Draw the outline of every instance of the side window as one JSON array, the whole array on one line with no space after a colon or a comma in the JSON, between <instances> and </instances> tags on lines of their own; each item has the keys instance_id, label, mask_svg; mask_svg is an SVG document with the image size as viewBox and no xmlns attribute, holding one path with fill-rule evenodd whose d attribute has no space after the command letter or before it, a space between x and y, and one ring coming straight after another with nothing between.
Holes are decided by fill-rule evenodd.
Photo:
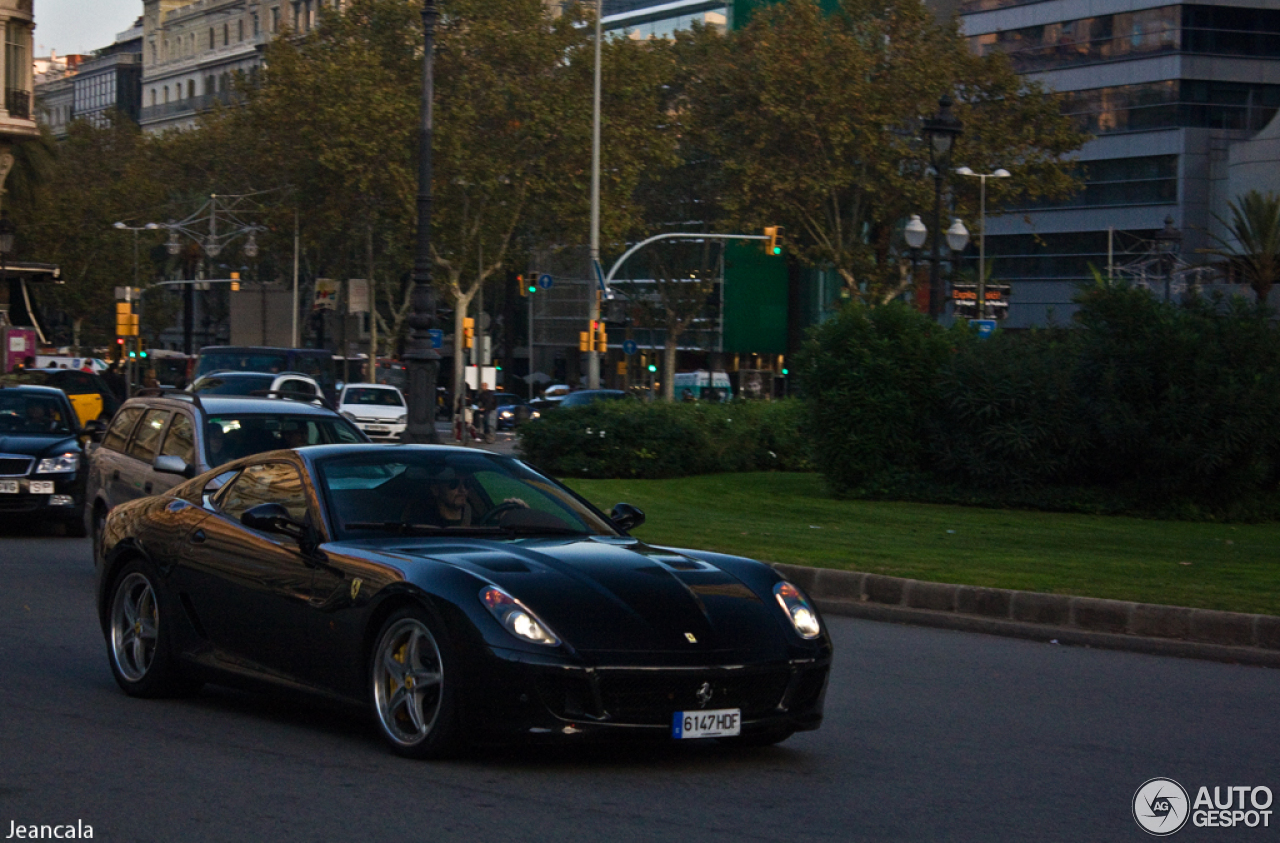
<instances>
[{"instance_id":1,"label":"side window","mask_svg":"<svg viewBox=\"0 0 1280 843\"><path fill-rule=\"evenodd\" d=\"M201 501L205 507L210 508L214 506L213 499L221 489L237 475L238 470L232 470L218 474L206 482L200 494Z\"/></svg>"},{"instance_id":2,"label":"side window","mask_svg":"<svg viewBox=\"0 0 1280 843\"><path fill-rule=\"evenodd\" d=\"M291 379L283 382L280 389L285 392L298 392L310 395L315 395L315 388L308 382L295 379Z\"/></svg>"},{"instance_id":3,"label":"side window","mask_svg":"<svg viewBox=\"0 0 1280 843\"><path fill-rule=\"evenodd\" d=\"M247 466L225 492L220 495L218 502L219 508L229 517L238 522L243 513L262 503L279 503L287 509L291 518L300 521L305 520L307 513L306 497L299 473L292 464L272 462Z\"/></svg>"},{"instance_id":4,"label":"side window","mask_svg":"<svg viewBox=\"0 0 1280 843\"><path fill-rule=\"evenodd\" d=\"M177 456L183 459L188 465L195 465L194 429L191 421L184 413L176 413L167 433L161 451L161 455Z\"/></svg>"},{"instance_id":5,"label":"side window","mask_svg":"<svg viewBox=\"0 0 1280 843\"><path fill-rule=\"evenodd\" d=\"M128 449L128 455L137 458L146 462L150 462L156 454L160 442L160 438L169 414L168 410L158 409L151 409L145 413L135 432L133 439Z\"/></svg>"},{"instance_id":6,"label":"side window","mask_svg":"<svg viewBox=\"0 0 1280 843\"><path fill-rule=\"evenodd\" d=\"M102 441L102 447L119 452L123 451L132 429L142 412L142 408L138 407L124 408L119 412L109 426Z\"/></svg>"},{"instance_id":7,"label":"side window","mask_svg":"<svg viewBox=\"0 0 1280 843\"><path fill-rule=\"evenodd\" d=\"M92 377L82 372L66 372L61 375L62 382L59 386L70 395L98 394L97 386Z\"/></svg>"}]
</instances>

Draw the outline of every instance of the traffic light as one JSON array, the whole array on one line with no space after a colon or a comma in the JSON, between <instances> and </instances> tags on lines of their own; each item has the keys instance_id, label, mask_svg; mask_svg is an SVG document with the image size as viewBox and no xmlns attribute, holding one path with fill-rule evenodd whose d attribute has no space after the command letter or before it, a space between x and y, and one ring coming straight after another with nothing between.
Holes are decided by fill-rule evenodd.
<instances>
[{"instance_id":1,"label":"traffic light","mask_svg":"<svg viewBox=\"0 0 1280 843\"><path fill-rule=\"evenodd\" d=\"M579 333L579 348L580 352L590 352L592 349L592 336L590 331L584 331Z\"/></svg>"},{"instance_id":2,"label":"traffic light","mask_svg":"<svg viewBox=\"0 0 1280 843\"><path fill-rule=\"evenodd\" d=\"M133 308L131 302L117 302L116 329L116 335L119 337L138 336L138 317L133 312Z\"/></svg>"},{"instance_id":3,"label":"traffic light","mask_svg":"<svg viewBox=\"0 0 1280 843\"><path fill-rule=\"evenodd\" d=\"M139 358L146 359L148 356L148 349L146 340L139 337L137 342L138 348L138 354Z\"/></svg>"},{"instance_id":4,"label":"traffic light","mask_svg":"<svg viewBox=\"0 0 1280 843\"><path fill-rule=\"evenodd\" d=\"M231 272L230 275L231 281L230 288L232 292L238 292L240 289L240 276L239 272Z\"/></svg>"},{"instance_id":5,"label":"traffic light","mask_svg":"<svg viewBox=\"0 0 1280 843\"><path fill-rule=\"evenodd\" d=\"M524 275L517 275L516 278L518 292L521 297L527 297L530 292L529 286L525 284Z\"/></svg>"},{"instance_id":6,"label":"traffic light","mask_svg":"<svg viewBox=\"0 0 1280 843\"><path fill-rule=\"evenodd\" d=\"M595 323L595 350L600 353L607 353L607 334L605 325L602 321Z\"/></svg>"},{"instance_id":7,"label":"traffic light","mask_svg":"<svg viewBox=\"0 0 1280 843\"><path fill-rule=\"evenodd\" d=\"M767 254L778 256L782 254L782 249L780 243L780 236L779 232L781 227L777 226L769 226L764 228L764 235L768 238L767 245Z\"/></svg>"},{"instance_id":8,"label":"traffic light","mask_svg":"<svg viewBox=\"0 0 1280 843\"><path fill-rule=\"evenodd\" d=\"M475 328L475 322L474 318L468 317L464 317L463 324L463 347L468 349L472 348L474 344Z\"/></svg>"},{"instance_id":9,"label":"traffic light","mask_svg":"<svg viewBox=\"0 0 1280 843\"><path fill-rule=\"evenodd\" d=\"M657 366L654 364L649 364L648 367L648 371L651 373L656 373L657 371Z\"/></svg>"}]
</instances>

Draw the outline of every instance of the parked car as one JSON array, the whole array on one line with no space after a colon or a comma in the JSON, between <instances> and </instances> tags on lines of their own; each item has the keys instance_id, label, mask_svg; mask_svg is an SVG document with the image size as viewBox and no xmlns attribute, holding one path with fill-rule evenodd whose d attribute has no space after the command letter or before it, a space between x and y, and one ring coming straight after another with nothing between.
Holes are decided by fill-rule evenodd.
<instances>
[{"instance_id":1,"label":"parked car","mask_svg":"<svg viewBox=\"0 0 1280 843\"><path fill-rule=\"evenodd\" d=\"M121 504L105 521L97 570L96 606L114 678L126 694L143 698L191 691L204 682L264 684L315 692L365 706L390 750L409 757L437 757L475 739L723 739L742 745L772 744L821 724L833 644L817 610L800 589L763 563L717 553L649 546L628 534L645 519L637 508L621 503L607 516L561 484L514 459L493 453L453 447L346 445L271 452L237 460L156 496Z\"/></svg>"},{"instance_id":2,"label":"parked car","mask_svg":"<svg viewBox=\"0 0 1280 843\"><path fill-rule=\"evenodd\" d=\"M495 412L495 430L511 430L529 420L539 418L540 412L534 408L521 396L505 392L496 393L498 403Z\"/></svg>"},{"instance_id":3,"label":"parked car","mask_svg":"<svg viewBox=\"0 0 1280 843\"><path fill-rule=\"evenodd\" d=\"M319 383L325 399L335 404L337 397L337 370L332 353L323 349L299 348L282 348L251 346L210 346L201 348L193 369L193 378L209 373L230 371L279 373L288 372L301 372Z\"/></svg>"},{"instance_id":4,"label":"parked car","mask_svg":"<svg viewBox=\"0 0 1280 843\"><path fill-rule=\"evenodd\" d=\"M255 372L221 371L200 376L188 388L189 392L212 395L262 395L272 397L286 397L298 400L323 400L322 389L316 380L305 375L292 372L279 374Z\"/></svg>"},{"instance_id":5,"label":"parked car","mask_svg":"<svg viewBox=\"0 0 1280 843\"><path fill-rule=\"evenodd\" d=\"M349 384L341 391L337 410L373 440L399 441L406 427L407 417L407 404L401 391L394 386L377 384Z\"/></svg>"},{"instance_id":6,"label":"parked car","mask_svg":"<svg viewBox=\"0 0 1280 843\"><path fill-rule=\"evenodd\" d=\"M582 390L571 393L563 398L558 405L562 408L584 406L598 401L615 400L634 400L632 393L622 390L599 389L595 390Z\"/></svg>"},{"instance_id":7,"label":"parked car","mask_svg":"<svg viewBox=\"0 0 1280 843\"><path fill-rule=\"evenodd\" d=\"M78 419L84 422L95 420L108 421L120 406L120 400L99 375L77 370L53 368L33 368L5 375L0 375L0 384L24 384L48 386L59 389L67 395L76 411Z\"/></svg>"},{"instance_id":8,"label":"parked car","mask_svg":"<svg viewBox=\"0 0 1280 843\"><path fill-rule=\"evenodd\" d=\"M369 442L366 436L338 413L314 404L261 397L212 396L175 390L149 389L124 403L99 439L87 447L88 470L85 513L86 527L94 537L95 552L99 552L103 524L110 511L126 501L164 492L198 474L239 458L266 451L317 444Z\"/></svg>"},{"instance_id":9,"label":"parked car","mask_svg":"<svg viewBox=\"0 0 1280 843\"><path fill-rule=\"evenodd\" d=\"M34 385L0 386L0 517L31 522L51 522L63 525L67 535L84 536L85 468L80 438L85 433L67 395L57 388Z\"/></svg>"}]
</instances>

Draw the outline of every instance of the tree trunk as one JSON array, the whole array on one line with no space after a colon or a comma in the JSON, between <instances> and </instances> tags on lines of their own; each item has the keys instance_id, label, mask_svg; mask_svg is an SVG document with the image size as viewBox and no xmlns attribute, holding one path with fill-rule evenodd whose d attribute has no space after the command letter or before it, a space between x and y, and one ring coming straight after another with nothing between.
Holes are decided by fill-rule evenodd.
<instances>
[{"instance_id":1,"label":"tree trunk","mask_svg":"<svg viewBox=\"0 0 1280 843\"><path fill-rule=\"evenodd\" d=\"M678 343L678 336L669 329L667 335L664 347L663 368L663 399L671 403L675 400L674 393L674 380Z\"/></svg>"}]
</instances>

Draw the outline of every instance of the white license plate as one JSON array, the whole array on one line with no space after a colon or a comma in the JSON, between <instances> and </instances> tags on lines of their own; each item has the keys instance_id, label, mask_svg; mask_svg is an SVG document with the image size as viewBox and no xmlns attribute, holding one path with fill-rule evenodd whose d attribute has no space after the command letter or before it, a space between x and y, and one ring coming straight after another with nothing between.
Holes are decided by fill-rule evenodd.
<instances>
[{"instance_id":1,"label":"white license plate","mask_svg":"<svg viewBox=\"0 0 1280 843\"><path fill-rule=\"evenodd\" d=\"M54 481L31 481L29 485L29 490L31 494L54 494Z\"/></svg>"},{"instance_id":2,"label":"white license plate","mask_svg":"<svg viewBox=\"0 0 1280 843\"><path fill-rule=\"evenodd\" d=\"M366 431L370 433L388 433L388 428L380 426L366 426Z\"/></svg>"},{"instance_id":3,"label":"white license plate","mask_svg":"<svg viewBox=\"0 0 1280 843\"><path fill-rule=\"evenodd\" d=\"M0 480L0 494L17 494L19 491L19 483L15 480Z\"/></svg>"},{"instance_id":4,"label":"white license plate","mask_svg":"<svg viewBox=\"0 0 1280 843\"><path fill-rule=\"evenodd\" d=\"M741 730L741 718L740 709L731 709L676 712L673 717L672 726L672 738L677 739L688 739L738 736Z\"/></svg>"}]
</instances>

